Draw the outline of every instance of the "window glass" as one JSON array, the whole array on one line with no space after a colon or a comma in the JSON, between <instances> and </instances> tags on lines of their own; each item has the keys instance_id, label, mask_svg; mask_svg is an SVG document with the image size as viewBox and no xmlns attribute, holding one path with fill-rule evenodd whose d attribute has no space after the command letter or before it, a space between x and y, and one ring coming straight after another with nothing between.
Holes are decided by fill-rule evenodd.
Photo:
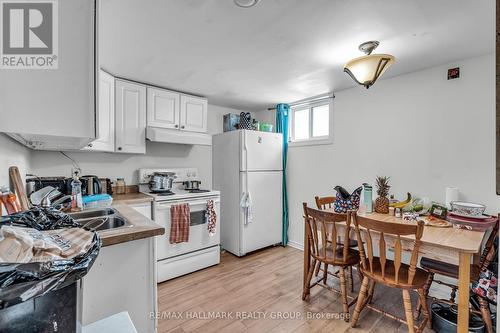
<instances>
[{"instance_id":1,"label":"window glass","mask_svg":"<svg viewBox=\"0 0 500 333\"><path fill-rule=\"evenodd\" d=\"M301 110L296 110L294 113L294 140L300 140L309 139L309 109L303 109Z\"/></svg>"},{"instance_id":2,"label":"window glass","mask_svg":"<svg viewBox=\"0 0 500 333\"><path fill-rule=\"evenodd\" d=\"M312 136L314 137L329 136L329 104L323 105L312 108L312 119L313 123L312 130Z\"/></svg>"}]
</instances>

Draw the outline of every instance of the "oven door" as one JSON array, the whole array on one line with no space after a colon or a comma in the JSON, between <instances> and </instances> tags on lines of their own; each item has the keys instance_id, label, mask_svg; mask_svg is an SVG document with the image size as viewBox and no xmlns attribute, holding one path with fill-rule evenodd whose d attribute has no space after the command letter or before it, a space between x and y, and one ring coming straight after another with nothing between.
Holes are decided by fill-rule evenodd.
<instances>
[{"instance_id":1,"label":"oven door","mask_svg":"<svg viewBox=\"0 0 500 333\"><path fill-rule=\"evenodd\" d=\"M187 201L185 200L179 201L155 202L155 222L165 228L165 234L161 236L156 237L157 247L157 260L160 260L203 249L220 244L219 222L220 212L220 199L217 197L209 197L202 199L198 198L194 200ZM169 240L171 227L171 216L170 209L174 204L188 203L190 208L190 221L189 238L188 242L174 244L170 244ZM210 199L214 201L214 208L217 215L216 232L214 235L209 235L208 228L208 223L206 215L207 202Z\"/></svg>"}]
</instances>

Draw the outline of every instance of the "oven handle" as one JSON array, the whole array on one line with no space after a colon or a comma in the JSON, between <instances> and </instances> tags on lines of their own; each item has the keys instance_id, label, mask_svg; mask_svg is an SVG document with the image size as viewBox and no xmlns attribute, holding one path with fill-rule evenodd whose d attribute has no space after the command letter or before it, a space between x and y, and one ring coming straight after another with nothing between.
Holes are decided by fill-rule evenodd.
<instances>
[{"instance_id":1,"label":"oven handle","mask_svg":"<svg viewBox=\"0 0 500 333\"><path fill-rule=\"evenodd\" d=\"M182 201L180 202L175 203L171 202L167 202L161 203L163 202L158 202L157 205L158 209L170 209L171 206L179 203L183 203ZM205 200L191 201L186 202L191 206L206 205L206 204L209 199ZM214 204L216 204L220 203L220 199L210 199L214 201Z\"/></svg>"}]
</instances>

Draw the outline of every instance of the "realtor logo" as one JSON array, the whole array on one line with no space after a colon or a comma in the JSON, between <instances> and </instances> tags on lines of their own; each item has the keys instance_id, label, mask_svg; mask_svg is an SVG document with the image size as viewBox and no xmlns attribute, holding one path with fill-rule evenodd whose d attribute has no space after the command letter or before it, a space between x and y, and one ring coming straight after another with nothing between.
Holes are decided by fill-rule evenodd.
<instances>
[{"instance_id":1,"label":"realtor logo","mask_svg":"<svg viewBox=\"0 0 500 333\"><path fill-rule=\"evenodd\" d=\"M1 29L0 68L5 69L57 69L58 65L58 54L57 0L37 1L2 0L0 4Z\"/></svg>"}]
</instances>

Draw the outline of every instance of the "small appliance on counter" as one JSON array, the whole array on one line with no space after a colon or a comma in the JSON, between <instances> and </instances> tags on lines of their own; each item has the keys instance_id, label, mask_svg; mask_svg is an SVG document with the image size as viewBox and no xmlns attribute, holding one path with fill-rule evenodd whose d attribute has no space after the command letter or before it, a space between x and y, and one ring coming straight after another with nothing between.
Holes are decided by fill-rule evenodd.
<instances>
[{"instance_id":1,"label":"small appliance on counter","mask_svg":"<svg viewBox=\"0 0 500 333\"><path fill-rule=\"evenodd\" d=\"M54 187L61 193L67 195L71 195L71 183L73 179L70 177L42 177L32 176L26 180L26 192L28 197L33 193L45 187L50 186ZM112 194L111 180L108 178L100 178L96 176L88 175L79 177L82 184L82 195L105 194Z\"/></svg>"}]
</instances>

